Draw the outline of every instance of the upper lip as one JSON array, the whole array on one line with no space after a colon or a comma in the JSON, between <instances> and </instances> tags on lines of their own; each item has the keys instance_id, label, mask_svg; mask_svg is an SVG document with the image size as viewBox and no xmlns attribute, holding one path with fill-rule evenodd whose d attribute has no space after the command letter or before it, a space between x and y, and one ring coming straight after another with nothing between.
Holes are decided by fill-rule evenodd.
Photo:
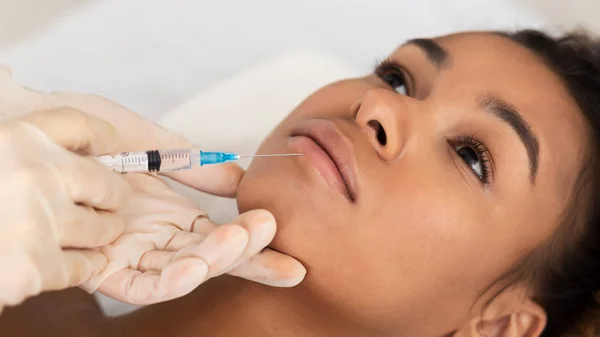
<instances>
[{"instance_id":1,"label":"upper lip","mask_svg":"<svg viewBox=\"0 0 600 337\"><path fill-rule=\"evenodd\" d=\"M292 132L291 136L304 136L309 138L315 142L331 158L347 188L350 199L354 203L357 199L357 187L355 163L354 149L351 142L332 121L324 120L311 120L297 126Z\"/></svg>"}]
</instances>

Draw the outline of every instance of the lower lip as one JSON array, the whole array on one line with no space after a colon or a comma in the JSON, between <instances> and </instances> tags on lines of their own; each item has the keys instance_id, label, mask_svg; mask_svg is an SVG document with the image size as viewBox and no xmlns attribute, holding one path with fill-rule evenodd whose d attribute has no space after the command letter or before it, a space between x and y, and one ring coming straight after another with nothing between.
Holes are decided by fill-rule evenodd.
<instances>
[{"instance_id":1,"label":"lower lip","mask_svg":"<svg viewBox=\"0 0 600 337\"><path fill-rule=\"evenodd\" d=\"M308 137L304 136L293 136L289 143L289 149L293 152L297 152L305 154L301 158L307 158L312 165L329 186L333 188L350 200L349 192L344 181L332 159L329 156L318 144Z\"/></svg>"}]
</instances>

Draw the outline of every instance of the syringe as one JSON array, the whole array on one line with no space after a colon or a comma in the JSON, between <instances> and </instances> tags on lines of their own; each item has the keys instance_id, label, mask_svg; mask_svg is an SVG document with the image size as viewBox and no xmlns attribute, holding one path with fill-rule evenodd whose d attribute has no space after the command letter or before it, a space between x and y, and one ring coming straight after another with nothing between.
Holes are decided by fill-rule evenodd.
<instances>
[{"instance_id":1,"label":"syringe","mask_svg":"<svg viewBox=\"0 0 600 337\"><path fill-rule=\"evenodd\" d=\"M230 152L207 152L184 148L180 149L156 150L133 152L123 152L113 157L109 155L95 157L98 161L110 169L122 173L147 172L165 172L189 169L197 165L218 164L238 160L243 158L264 157L299 156L303 153L254 155L244 156Z\"/></svg>"}]
</instances>

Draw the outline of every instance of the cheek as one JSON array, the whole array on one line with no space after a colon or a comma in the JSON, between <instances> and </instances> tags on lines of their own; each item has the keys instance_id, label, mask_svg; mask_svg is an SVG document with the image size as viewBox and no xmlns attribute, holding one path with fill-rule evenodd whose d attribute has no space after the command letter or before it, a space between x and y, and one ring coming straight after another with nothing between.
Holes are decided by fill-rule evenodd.
<instances>
[{"instance_id":1,"label":"cheek","mask_svg":"<svg viewBox=\"0 0 600 337\"><path fill-rule=\"evenodd\" d=\"M395 190L380 188L378 200L352 220L356 234L340 248L345 250L338 268L332 269L332 264L320 266L320 287L328 287L332 293L341 288L344 293L337 300L341 301L351 297L357 313L361 308L369 308L373 320L390 319L379 324L394 324L394 318L407 317L428 324L448 327L455 326L466 319L479 294L513 263L499 246L498 223L488 217L484 210L473 207L471 196L458 194L456 188L444 187L443 182L418 180L416 175L412 175L412 181L398 182Z\"/></svg>"},{"instance_id":2,"label":"cheek","mask_svg":"<svg viewBox=\"0 0 600 337\"><path fill-rule=\"evenodd\" d=\"M476 235L479 222L483 222L482 214L473 211L466 198L462 198L456 194L456 189L444 188L442 182L418 180L414 174L412 180L397 184L402 187L386 194L382 193L378 203L374 203L360 216L359 238L363 240L364 249L370 256L374 272L379 271L394 279L395 289L404 289L414 293L416 289L423 289L423 294L414 297L421 301L429 296L442 284L445 290L447 282L452 282L455 277L463 275L468 266L467 261L473 261L472 253L477 253L472 249L477 241L486 239Z\"/></svg>"}]
</instances>

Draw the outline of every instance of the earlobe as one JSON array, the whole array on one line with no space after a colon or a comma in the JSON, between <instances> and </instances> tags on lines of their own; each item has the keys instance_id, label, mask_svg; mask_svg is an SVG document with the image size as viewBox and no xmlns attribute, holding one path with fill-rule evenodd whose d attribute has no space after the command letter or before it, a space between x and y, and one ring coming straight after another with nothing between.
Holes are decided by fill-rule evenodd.
<instances>
[{"instance_id":1,"label":"earlobe","mask_svg":"<svg viewBox=\"0 0 600 337\"><path fill-rule=\"evenodd\" d=\"M458 330L455 336L484 337L539 337L541 334L546 324L546 314L542 307L531 299L523 289L510 288L497 296L482 312L473 315L471 320L462 328Z\"/></svg>"},{"instance_id":2,"label":"earlobe","mask_svg":"<svg viewBox=\"0 0 600 337\"><path fill-rule=\"evenodd\" d=\"M539 336L545 326L546 320L546 315L543 311L543 317L537 317L533 315L535 314L522 312L517 315L515 325L518 330L527 332L523 336ZM543 322L543 325L538 323ZM538 329L538 325L540 326Z\"/></svg>"}]
</instances>

